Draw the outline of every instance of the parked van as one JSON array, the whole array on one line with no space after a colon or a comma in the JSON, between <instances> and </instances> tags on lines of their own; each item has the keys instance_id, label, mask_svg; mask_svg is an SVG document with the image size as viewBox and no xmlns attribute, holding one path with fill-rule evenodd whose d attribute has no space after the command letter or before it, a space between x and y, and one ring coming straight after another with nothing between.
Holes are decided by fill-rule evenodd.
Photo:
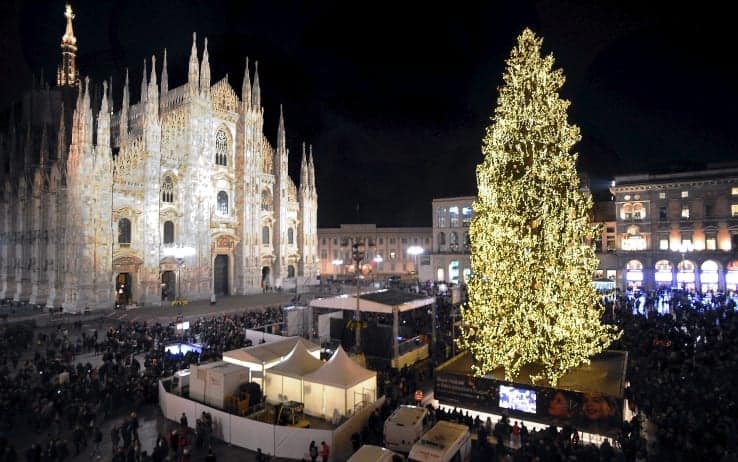
<instances>
[{"instance_id":1,"label":"parked van","mask_svg":"<svg viewBox=\"0 0 738 462\"><path fill-rule=\"evenodd\" d=\"M348 459L348 462L403 462L405 458L387 449L382 447L371 445L364 445Z\"/></svg>"},{"instance_id":2,"label":"parked van","mask_svg":"<svg viewBox=\"0 0 738 462\"><path fill-rule=\"evenodd\" d=\"M426 433L421 438L412 448L408 457L408 462L469 462L471 459L471 436L468 427L464 425L444 421L440 421Z\"/></svg>"},{"instance_id":3,"label":"parked van","mask_svg":"<svg viewBox=\"0 0 738 462\"><path fill-rule=\"evenodd\" d=\"M384 446L391 450L404 453L408 453L412 447L428 429L429 423L428 412L424 407L410 406L400 406L387 418L384 424Z\"/></svg>"}]
</instances>

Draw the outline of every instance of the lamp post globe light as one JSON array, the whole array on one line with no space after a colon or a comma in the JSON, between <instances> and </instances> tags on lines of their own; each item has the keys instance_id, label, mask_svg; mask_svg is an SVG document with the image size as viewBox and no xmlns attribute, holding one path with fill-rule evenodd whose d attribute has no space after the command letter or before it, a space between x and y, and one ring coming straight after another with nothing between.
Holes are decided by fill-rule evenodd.
<instances>
[{"instance_id":1,"label":"lamp post globe light","mask_svg":"<svg viewBox=\"0 0 738 462\"><path fill-rule=\"evenodd\" d=\"M166 256L172 256L176 261L178 266L177 285L177 290L175 302L180 302L177 304L182 304L183 300L181 296L181 268L185 262L185 258L195 255L195 250L193 247L180 245L175 245L177 246L165 247L162 253Z\"/></svg>"}]
</instances>

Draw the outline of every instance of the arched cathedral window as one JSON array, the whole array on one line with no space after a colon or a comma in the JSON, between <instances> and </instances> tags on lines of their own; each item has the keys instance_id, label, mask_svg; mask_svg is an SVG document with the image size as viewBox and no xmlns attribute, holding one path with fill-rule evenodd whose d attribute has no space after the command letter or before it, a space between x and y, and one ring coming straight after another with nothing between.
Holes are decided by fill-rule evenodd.
<instances>
[{"instance_id":1,"label":"arched cathedral window","mask_svg":"<svg viewBox=\"0 0 738 462\"><path fill-rule=\"evenodd\" d=\"M162 198L162 202L167 203L174 203L174 187L172 178L170 176L166 176L162 185L161 190Z\"/></svg>"},{"instance_id":2,"label":"arched cathedral window","mask_svg":"<svg viewBox=\"0 0 738 462\"><path fill-rule=\"evenodd\" d=\"M129 219L125 218L121 218L118 223L118 243L121 245L130 245L131 241L131 223Z\"/></svg>"},{"instance_id":3,"label":"arched cathedral window","mask_svg":"<svg viewBox=\"0 0 738 462\"><path fill-rule=\"evenodd\" d=\"M221 215L228 215L229 212L228 195L225 191L219 191L217 195L217 212Z\"/></svg>"},{"instance_id":4,"label":"arched cathedral window","mask_svg":"<svg viewBox=\"0 0 738 462\"><path fill-rule=\"evenodd\" d=\"M295 244L294 243L294 233L293 228L288 228L287 235L288 244L291 245Z\"/></svg>"},{"instance_id":5,"label":"arched cathedral window","mask_svg":"<svg viewBox=\"0 0 738 462\"><path fill-rule=\"evenodd\" d=\"M163 244L174 244L174 223L171 221L165 221L163 227Z\"/></svg>"},{"instance_id":6,"label":"arched cathedral window","mask_svg":"<svg viewBox=\"0 0 738 462\"><path fill-rule=\"evenodd\" d=\"M219 129L216 134L215 143L215 161L216 165L227 166L228 150L228 137L223 129Z\"/></svg>"},{"instance_id":7,"label":"arched cathedral window","mask_svg":"<svg viewBox=\"0 0 738 462\"><path fill-rule=\"evenodd\" d=\"M268 226L263 226L262 231L262 244L265 245L269 245L270 243L270 230Z\"/></svg>"}]
</instances>

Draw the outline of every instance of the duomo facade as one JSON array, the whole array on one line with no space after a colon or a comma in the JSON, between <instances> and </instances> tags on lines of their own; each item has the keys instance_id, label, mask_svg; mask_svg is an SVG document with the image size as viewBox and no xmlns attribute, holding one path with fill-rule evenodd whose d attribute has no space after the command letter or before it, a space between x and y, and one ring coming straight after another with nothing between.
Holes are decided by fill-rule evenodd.
<instances>
[{"instance_id":1,"label":"duomo facade","mask_svg":"<svg viewBox=\"0 0 738 462\"><path fill-rule=\"evenodd\" d=\"M215 295L247 294L271 287L310 283L318 274L317 235L317 196L312 149L302 149L299 187L288 175L288 153L283 117L281 113L275 147L263 135L264 111L261 105L258 69L254 69L252 81L247 60L240 99L225 77L212 85L206 38L200 60L194 35L186 83L169 89L165 51L158 78L156 59L152 56L149 73L144 65L140 101L131 105L127 74L120 107L114 107L107 83L97 87L78 78L71 9L67 7L67 28L62 41L62 59L55 89L44 85L24 95L22 101L12 107L0 138L2 197L0 204L0 297L72 311L117 304L159 305L173 299L208 299Z\"/></svg>"}]
</instances>

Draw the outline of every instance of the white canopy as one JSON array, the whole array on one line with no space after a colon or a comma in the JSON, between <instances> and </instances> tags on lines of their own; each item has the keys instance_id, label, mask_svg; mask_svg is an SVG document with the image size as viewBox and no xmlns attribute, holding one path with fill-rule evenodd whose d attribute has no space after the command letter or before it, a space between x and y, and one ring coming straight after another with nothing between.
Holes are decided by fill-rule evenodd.
<instances>
[{"instance_id":1,"label":"white canopy","mask_svg":"<svg viewBox=\"0 0 738 462\"><path fill-rule=\"evenodd\" d=\"M364 312L371 312L392 314L395 307L400 312L408 311L433 304L436 300L432 297L428 297L395 290L382 290L378 291L370 292L360 294L359 299L359 309ZM348 310L356 310L357 306L356 295L344 295L315 299L310 302L311 307Z\"/></svg>"},{"instance_id":2,"label":"white canopy","mask_svg":"<svg viewBox=\"0 0 738 462\"><path fill-rule=\"evenodd\" d=\"M307 374L315 371L325 364L320 360L311 355L307 348L305 340L300 339L295 345L290 353L284 360L267 371L268 374L276 374L296 378L300 378Z\"/></svg>"},{"instance_id":3,"label":"white canopy","mask_svg":"<svg viewBox=\"0 0 738 462\"><path fill-rule=\"evenodd\" d=\"M306 382L326 385L338 388L350 388L355 385L359 384L372 377L376 378L376 372L365 368L361 366L351 359L341 346L339 346L329 361L324 364L321 368L303 377Z\"/></svg>"},{"instance_id":4,"label":"white canopy","mask_svg":"<svg viewBox=\"0 0 738 462\"><path fill-rule=\"evenodd\" d=\"M364 368L352 360L343 350L340 345L329 361L315 371L303 377L303 400L305 404L305 413L315 416L330 417L332 418L351 414L359 406L374 401L376 393L376 372Z\"/></svg>"},{"instance_id":5,"label":"white canopy","mask_svg":"<svg viewBox=\"0 0 738 462\"><path fill-rule=\"evenodd\" d=\"M229 362L254 369L267 369L283 360L292 351L296 344L302 342L306 348L308 352L314 355L320 355L320 346L307 341L299 337L286 337L284 340L261 344L229 351L223 353L223 360Z\"/></svg>"}]
</instances>

